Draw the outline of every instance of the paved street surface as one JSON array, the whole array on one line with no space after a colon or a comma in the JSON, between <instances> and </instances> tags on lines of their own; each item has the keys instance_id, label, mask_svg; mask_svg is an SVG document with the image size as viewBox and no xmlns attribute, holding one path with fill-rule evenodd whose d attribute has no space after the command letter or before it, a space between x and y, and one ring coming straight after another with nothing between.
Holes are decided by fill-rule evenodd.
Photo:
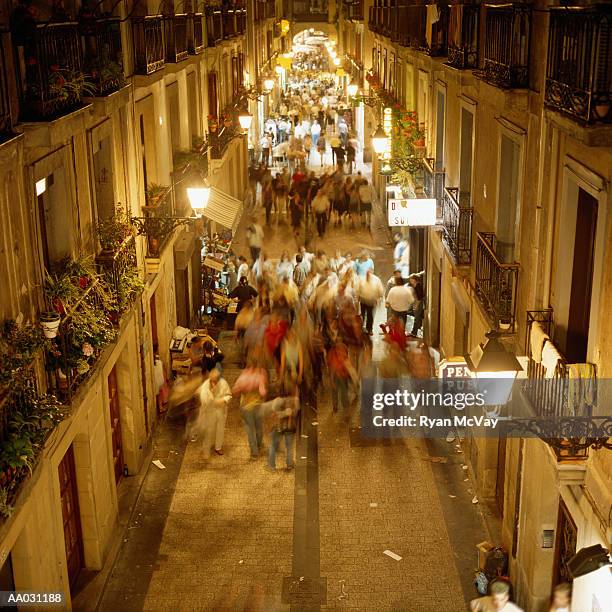
<instances>
[{"instance_id":1,"label":"paved street surface","mask_svg":"<svg viewBox=\"0 0 612 612\"><path fill-rule=\"evenodd\" d=\"M98 609L122 611L139 610L388 610L414 612L462 611L474 593L471 584L476 555L475 544L487 538L479 507L471 504L470 482L465 480L460 449L444 441L402 440L393 442L364 440L354 428L356 419L332 413L328 394L321 390L317 407L307 406L297 452L297 467L294 473L266 471L264 457L251 461L236 402L230 406L223 457L204 458L199 442L186 442L179 423L161 425L153 460L162 454L169 467L165 472L151 466ZM374 255L376 271L385 282L391 270L391 252L380 211L375 213L371 231L333 228L315 248L356 252L367 246ZM296 246L288 227L283 222L266 229L266 251L274 259L286 248L293 252ZM232 350L232 334L223 334L222 345L227 354L224 374L231 385L238 373ZM248 254L243 231L250 219L244 218L235 245L237 252ZM470 537L457 540L458 522ZM386 549L402 557L400 562L382 553ZM276 461L283 466L282 452Z\"/></svg>"}]
</instances>

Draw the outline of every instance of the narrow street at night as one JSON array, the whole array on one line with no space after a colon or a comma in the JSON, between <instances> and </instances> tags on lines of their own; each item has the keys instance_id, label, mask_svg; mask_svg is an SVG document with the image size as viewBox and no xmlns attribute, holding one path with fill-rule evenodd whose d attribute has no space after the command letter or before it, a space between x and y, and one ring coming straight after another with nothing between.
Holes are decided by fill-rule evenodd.
<instances>
[{"instance_id":1,"label":"narrow street at night","mask_svg":"<svg viewBox=\"0 0 612 612\"><path fill-rule=\"evenodd\" d=\"M159 612L612 612L612 199L612 2L547 0L161 0L160 4L135 0L6 0L0 13L0 450L0 611Z\"/></svg>"}]
</instances>

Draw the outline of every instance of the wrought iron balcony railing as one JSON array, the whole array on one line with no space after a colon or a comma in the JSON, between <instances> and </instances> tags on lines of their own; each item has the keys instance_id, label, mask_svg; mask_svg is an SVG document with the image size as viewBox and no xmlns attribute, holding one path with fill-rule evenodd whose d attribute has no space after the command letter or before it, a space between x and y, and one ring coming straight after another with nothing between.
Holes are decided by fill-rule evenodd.
<instances>
[{"instance_id":1,"label":"wrought iron balcony railing","mask_svg":"<svg viewBox=\"0 0 612 612\"><path fill-rule=\"evenodd\" d=\"M131 234L115 251L102 251L96 258L96 264L99 272L106 281L116 297L119 314L129 307L136 295L139 287L137 280L139 278L135 237Z\"/></svg>"},{"instance_id":2,"label":"wrought iron balcony railing","mask_svg":"<svg viewBox=\"0 0 612 612\"><path fill-rule=\"evenodd\" d=\"M206 19L207 43L208 47L215 47L223 38L223 29L222 12L219 6L206 7L206 13L205 11Z\"/></svg>"},{"instance_id":3,"label":"wrought iron balcony railing","mask_svg":"<svg viewBox=\"0 0 612 612\"><path fill-rule=\"evenodd\" d=\"M328 21L328 9L327 0L294 0L292 4L292 16L295 21L317 22Z\"/></svg>"},{"instance_id":4,"label":"wrought iron balcony railing","mask_svg":"<svg viewBox=\"0 0 612 612\"><path fill-rule=\"evenodd\" d=\"M240 35L246 34L247 18L247 11L244 7L240 9L236 9L236 22L237 34Z\"/></svg>"},{"instance_id":5,"label":"wrought iron balcony railing","mask_svg":"<svg viewBox=\"0 0 612 612\"><path fill-rule=\"evenodd\" d=\"M545 96L545 105L566 114L584 123L612 122L612 113L610 107L612 100L612 6L608 4L584 8L551 8L548 47L548 57Z\"/></svg>"},{"instance_id":6,"label":"wrought iron balcony railing","mask_svg":"<svg viewBox=\"0 0 612 612\"><path fill-rule=\"evenodd\" d=\"M398 42L403 46L419 50L424 50L428 48L428 44L426 35L427 27L427 7L424 5L413 5L409 6L401 6L397 8L398 38Z\"/></svg>"},{"instance_id":7,"label":"wrought iron balcony railing","mask_svg":"<svg viewBox=\"0 0 612 612\"><path fill-rule=\"evenodd\" d=\"M188 42L187 38L188 26L188 18L187 14L176 14L164 17L165 40L166 46L166 61L170 63L178 63L188 58Z\"/></svg>"},{"instance_id":8,"label":"wrought iron balcony railing","mask_svg":"<svg viewBox=\"0 0 612 612\"><path fill-rule=\"evenodd\" d=\"M222 159L230 143L237 136L236 129L232 126L224 127L218 132L213 132L210 134L211 154L211 159Z\"/></svg>"},{"instance_id":9,"label":"wrought iron balcony railing","mask_svg":"<svg viewBox=\"0 0 612 612\"><path fill-rule=\"evenodd\" d=\"M132 222L138 234L146 237L147 245L147 258L159 258L162 251L166 245L175 228L185 223L184 219L180 218L174 216L172 187L167 187L165 191L156 196L154 200L147 198L147 205L143 207L144 217L132 217Z\"/></svg>"},{"instance_id":10,"label":"wrought iron balcony railing","mask_svg":"<svg viewBox=\"0 0 612 612\"><path fill-rule=\"evenodd\" d=\"M425 193L428 198L436 199L437 205L436 219L441 219L445 184L445 171L436 162L434 158L423 158L422 162L423 172L423 188Z\"/></svg>"},{"instance_id":11,"label":"wrought iron balcony railing","mask_svg":"<svg viewBox=\"0 0 612 612\"><path fill-rule=\"evenodd\" d=\"M527 369L527 378L522 386L523 392L531 404L536 418L529 424L528 431L535 433L552 447L559 461L567 460L586 459L589 453L589 448L601 448L610 444L609 436L600 425L607 419L597 416L597 373L594 364L581 364L580 373L584 375L579 378L573 378L570 373L572 365L567 363L565 358L556 346L560 358L552 375L547 372L540 359L536 361L532 349L532 334L535 323L551 338L554 338L554 325L552 309L534 311L527 311L526 353L528 358Z\"/></svg>"},{"instance_id":12,"label":"wrought iron balcony railing","mask_svg":"<svg viewBox=\"0 0 612 612\"><path fill-rule=\"evenodd\" d=\"M472 229L473 209L469 204L469 195L462 200L458 188L453 187L444 188L442 211L443 236L445 241L457 264L462 265L469 265L471 262L472 242Z\"/></svg>"},{"instance_id":13,"label":"wrought iron balcony railing","mask_svg":"<svg viewBox=\"0 0 612 612\"><path fill-rule=\"evenodd\" d=\"M345 0L344 5L344 15L345 19L355 21L362 21L364 17L364 13L363 0L351 0L347 1Z\"/></svg>"},{"instance_id":14,"label":"wrought iron balcony railing","mask_svg":"<svg viewBox=\"0 0 612 612\"><path fill-rule=\"evenodd\" d=\"M195 13L190 15L189 40L188 48L190 54L195 55L202 53L205 48L203 26L204 22L202 13Z\"/></svg>"},{"instance_id":15,"label":"wrought iron balcony railing","mask_svg":"<svg viewBox=\"0 0 612 612\"><path fill-rule=\"evenodd\" d=\"M481 6L477 4L453 4L450 8L450 15L448 41L448 64L454 68L463 69L474 69L478 67L479 15Z\"/></svg>"},{"instance_id":16,"label":"wrought iron balcony railing","mask_svg":"<svg viewBox=\"0 0 612 612\"><path fill-rule=\"evenodd\" d=\"M11 110L9 83L8 79L9 73L9 68L6 57L5 44L9 36L8 32L0 32L0 142L12 134L13 120Z\"/></svg>"},{"instance_id":17,"label":"wrought iron balcony railing","mask_svg":"<svg viewBox=\"0 0 612 612\"><path fill-rule=\"evenodd\" d=\"M126 83L123 68L123 58L121 36L121 21L119 17L84 19L79 23L83 39L84 57L84 71L91 79L95 87L95 94L99 96L105 96L123 87Z\"/></svg>"},{"instance_id":18,"label":"wrought iron balcony railing","mask_svg":"<svg viewBox=\"0 0 612 612\"><path fill-rule=\"evenodd\" d=\"M483 67L479 74L482 79L500 88L527 88L529 84L529 51L530 43L531 7L527 4L516 4L498 5L489 4L485 5L485 34L483 56Z\"/></svg>"},{"instance_id":19,"label":"wrought iron balcony railing","mask_svg":"<svg viewBox=\"0 0 612 612\"><path fill-rule=\"evenodd\" d=\"M23 52L23 62L18 68L20 75L21 106L22 120L47 120L72 111L80 106L83 94L93 93L93 86L83 73L82 47L78 24L74 22L37 24L32 28L28 28L18 34L15 39L18 50Z\"/></svg>"},{"instance_id":20,"label":"wrought iron balcony railing","mask_svg":"<svg viewBox=\"0 0 612 612\"><path fill-rule=\"evenodd\" d=\"M134 69L136 74L145 75L151 74L164 67L165 62L164 43L163 18L160 14L155 16L133 17L131 18L134 53Z\"/></svg>"},{"instance_id":21,"label":"wrought iron balcony railing","mask_svg":"<svg viewBox=\"0 0 612 612\"><path fill-rule=\"evenodd\" d=\"M233 8L222 8L223 38L228 39L234 37L237 33L236 20L236 16L235 12Z\"/></svg>"},{"instance_id":22,"label":"wrought iron balcony railing","mask_svg":"<svg viewBox=\"0 0 612 612\"><path fill-rule=\"evenodd\" d=\"M449 20L449 9L448 5L441 3L437 3L438 15L437 21L431 23L431 27L426 29L426 41L427 45L425 50L428 55L435 57L443 57L447 55L448 34Z\"/></svg>"},{"instance_id":23,"label":"wrought iron balcony railing","mask_svg":"<svg viewBox=\"0 0 612 612\"><path fill-rule=\"evenodd\" d=\"M494 329L510 333L514 333L516 318L516 304L518 283L519 263L503 263L496 253L496 238L494 233L478 232L477 240L475 292L490 320L491 325Z\"/></svg>"}]
</instances>

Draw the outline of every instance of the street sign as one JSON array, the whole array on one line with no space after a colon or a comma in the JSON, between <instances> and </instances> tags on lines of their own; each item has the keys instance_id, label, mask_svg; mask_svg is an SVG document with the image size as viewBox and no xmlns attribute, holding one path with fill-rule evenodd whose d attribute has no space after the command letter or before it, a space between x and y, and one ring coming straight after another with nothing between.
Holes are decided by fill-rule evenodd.
<instances>
[{"instance_id":1,"label":"street sign","mask_svg":"<svg viewBox=\"0 0 612 612\"><path fill-rule=\"evenodd\" d=\"M389 226L405 226L418 227L431 226L436 224L436 199L429 199L415 198L413 199L390 199L388 207L388 220Z\"/></svg>"},{"instance_id":2,"label":"street sign","mask_svg":"<svg viewBox=\"0 0 612 612\"><path fill-rule=\"evenodd\" d=\"M438 370L438 378L451 378L455 379L460 378L473 378L472 372L467 365L466 361L461 357L451 357L440 362Z\"/></svg>"}]
</instances>

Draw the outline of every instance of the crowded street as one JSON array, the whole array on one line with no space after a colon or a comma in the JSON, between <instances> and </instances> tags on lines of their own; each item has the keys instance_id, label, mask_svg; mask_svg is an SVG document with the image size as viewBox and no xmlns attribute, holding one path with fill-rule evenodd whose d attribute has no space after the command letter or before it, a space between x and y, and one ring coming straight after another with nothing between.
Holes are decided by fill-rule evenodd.
<instances>
[{"instance_id":1,"label":"crowded street","mask_svg":"<svg viewBox=\"0 0 612 612\"><path fill-rule=\"evenodd\" d=\"M93 612L612 612L612 292L612 79L610 49L612 5L599 3L413 0L214 0L154 3L8 0L0 18L0 454L0 609Z\"/></svg>"}]
</instances>

